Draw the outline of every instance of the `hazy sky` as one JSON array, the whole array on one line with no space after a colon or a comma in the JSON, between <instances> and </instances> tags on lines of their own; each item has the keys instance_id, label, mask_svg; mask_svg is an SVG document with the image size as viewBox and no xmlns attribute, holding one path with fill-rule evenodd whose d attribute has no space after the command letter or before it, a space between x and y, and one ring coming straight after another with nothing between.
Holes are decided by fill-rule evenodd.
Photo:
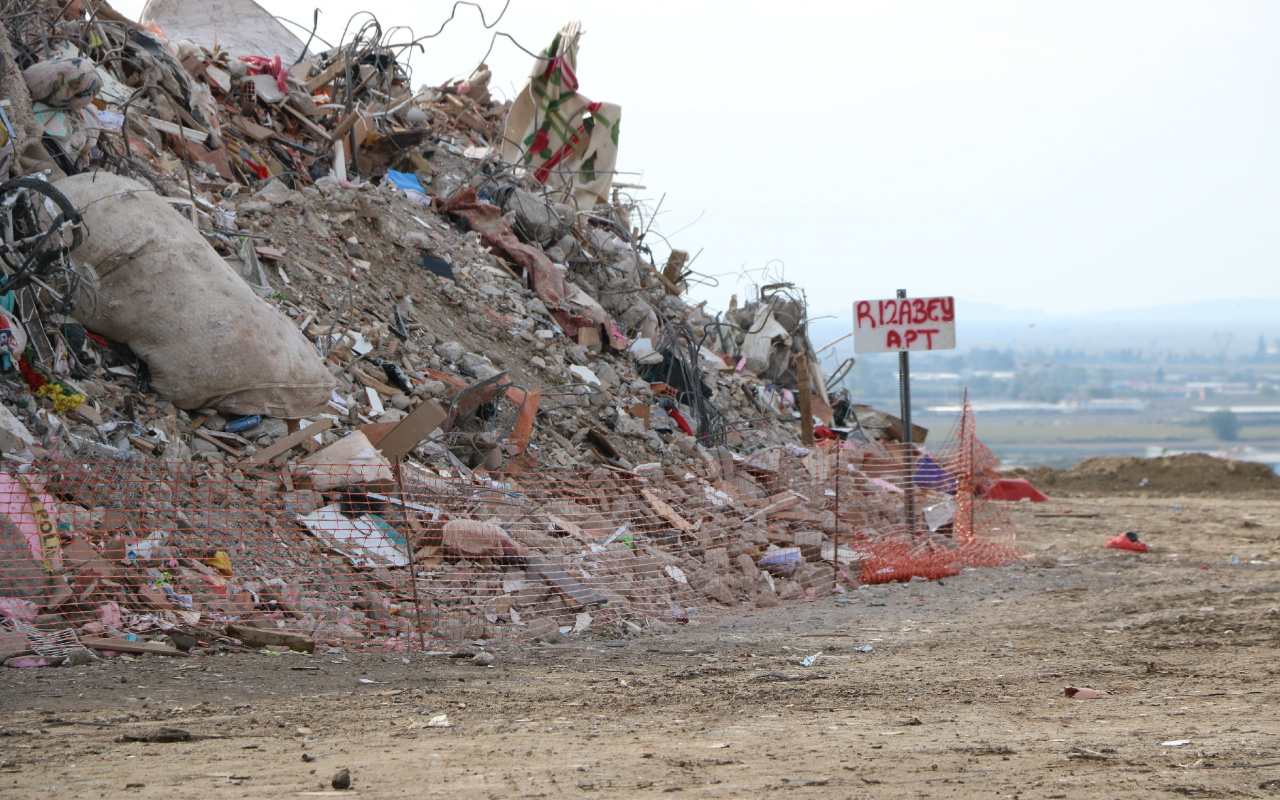
<instances>
[{"instance_id":1,"label":"hazy sky","mask_svg":"<svg viewBox=\"0 0 1280 800\"><path fill-rule=\"evenodd\" d=\"M651 204L666 193L655 228L679 248L702 252L694 268L719 276L719 288L694 290L717 308L755 282L782 277L804 286L814 311L847 311L852 300L892 296L895 289L1064 313L1246 296L1280 297L1280 2L1025 2L789 2L762 0L607 3L582 0L514 0L497 28L534 50L543 47L566 20L584 21L578 71L584 95L623 106L619 169L639 173L622 179L647 186ZM385 28L404 24L420 35L434 31L450 11L446 2L262 2L276 14L310 23L312 7L321 8L321 33L333 41L356 8L375 12ZM412 60L415 86L467 75L491 39L474 8L460 7L455 21ZM489 59L497 92L512 96L528 74L531 58L500 39ZM117 0L118 10L137 16L142 0ZM503 3L481 0L491 20ZM667 248L651 236L660 258Z\"/></svg>"}]
</instances>

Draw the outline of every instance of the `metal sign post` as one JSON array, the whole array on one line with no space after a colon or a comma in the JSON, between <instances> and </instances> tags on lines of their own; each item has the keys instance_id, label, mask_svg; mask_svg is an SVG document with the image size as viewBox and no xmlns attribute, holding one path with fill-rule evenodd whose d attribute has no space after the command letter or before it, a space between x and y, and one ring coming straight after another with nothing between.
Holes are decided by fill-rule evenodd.
<instances>
[{"instance_id":1,"label":"metal sign post","mask_svg":"<svg viewBox=\"0 0 1280 800\"><path fill-rule=\"evenodd\" d=\"M910 371L909 350L899 350L899 381L902 428L901 439L902 444L905 479L904 500L904 514L906 527L909 532L915 532L914 462L911 457L913 433L911 417L909 371ZM905 289L898 289L896 295L899 300L907 297Z\"/></svg>"},{"instance_id":2,"label":"metal sign post","mask_svg":"<svg viewBox=\"0 0 1280 800\"><path fill-rule=\"evenodd\" d=\"M907 298L906 289L900 289L893 300L859 301L854 304L854 337L856 354L898 352L902 428L903 468L905 478L904 497L904 516L907 529L914 532L916 528L914 484L913 435L910 401L910 373L909 352L913 350L927 351L955 348L955 306L953 297Z\"/></svg>"}]
</instances>

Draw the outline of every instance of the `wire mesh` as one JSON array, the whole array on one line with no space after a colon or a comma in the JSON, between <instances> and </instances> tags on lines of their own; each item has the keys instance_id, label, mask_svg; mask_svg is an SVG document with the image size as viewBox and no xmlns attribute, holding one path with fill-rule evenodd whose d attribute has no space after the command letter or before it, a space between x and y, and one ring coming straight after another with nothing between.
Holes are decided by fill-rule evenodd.
<instances>
[{"instance_id":1,"label":"wire mesh","mask_svg":"<svg viewBox=\"0 0 1280 800\"><path fill-rule=\"evenodd\" d=\"M48 629L71 628L85 636L123 637L180 629L205 642L231 624L296 631L336 648L431 649L479 638L537 639L565 626L607 633L642 628L651 620L682 624L802 600L862 583L951 576L969 566L1000 566L1018 559L1008 507L981 499L982 488L998 475L995 458L974 436L972 416L966 409L946 443L935 449L880 443L846 442L766 452L699 464L507 475L419 466L214 463L50 463L0 472L0 614ZM917 512L914 527L904 515L909 495Z\"/></svg>"}]
</instances>

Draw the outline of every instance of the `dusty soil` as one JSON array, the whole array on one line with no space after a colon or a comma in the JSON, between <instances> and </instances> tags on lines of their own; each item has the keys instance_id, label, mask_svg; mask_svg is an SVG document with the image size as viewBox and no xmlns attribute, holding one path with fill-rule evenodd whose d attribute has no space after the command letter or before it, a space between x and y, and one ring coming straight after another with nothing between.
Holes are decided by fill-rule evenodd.
<instances>
[{"instance_id":1,"label":"dusty soil","mask_svg":"<svg viewBox=\"0 0 1280 800\"><path fill-rule=\"evenodd\" d=\"M1120 494L1168 497L1184 494L1231 494L1268 492L1280 500L1280 477L1265 464L1232 460L1196 453L1153 458L1099 457L1088 459L1066 470L1049 467L1017 468L1005 471L1006 477L1027 479L1047 494L1068 495L1083 494Z\"/></svg>"},{"instance_id":2,"label":"dusty soil","mask_svg":"<svg viewBox=\"0 0 1280 800\"><path fill-rule=\"evenodd\" d=\"M491 669L423 654L202 655L180 660L152 658L80 668L5 670L0 681L0 797L255 798L338 794L328 786L336 770L350 769L353 793L366 797L637 797L678 791L695 797L1014 797L1019 798L1270 797L1280 793L1280 726L1275 679L1280 631L1280 501L1191 498L1168 500L1108 497L1015 506L1021 544L1031 558L1012 568L970 571L947 581L870 587L789 607L625 641L503 647ZM167 743L121 742L163 726L219 738ZM1137 531L1153 552L1143 555L1104 549L1102 541L1125 529ZM1105 689L1110 696L1085 702L1062 696L1066 685ZM820 652L824 655L806 669L799 659ZM426 725L444 713L453 727Z\"/></svg>"}]
</instances>

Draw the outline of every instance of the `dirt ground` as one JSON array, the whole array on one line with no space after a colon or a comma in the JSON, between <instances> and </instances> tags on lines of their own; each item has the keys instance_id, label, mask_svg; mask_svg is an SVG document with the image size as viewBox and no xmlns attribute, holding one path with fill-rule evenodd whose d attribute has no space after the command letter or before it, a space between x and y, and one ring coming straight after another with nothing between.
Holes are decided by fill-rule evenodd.
<instances>
[{"instance_id":1,"label":"dirt ground","mask_svg":"<svg viewBox=\"0 0 1280 800\"><path fill-rule=\"evenodd\" d=\"M81 668L3 670L0 684L0 798L253 798L336 795L329 782L338 769L349 768L356 797L641 797L676 791L695 797L1008 797L1012 798L1269 797L1280 794L1280 752L1276 648L1280 638L1280 499L1111 498L1017 505L1019 541L1031 558L1019 567L970 571L942 582L887 585L623 642L589 641L500 647L492 668L424 654L204 655L178 660L150 657ZM1146 556L1102 548L1104 540L1128 528L1152 547ZM212 738L166 743L126 742L164 726ZM1085 702L1062 696L1067 685L1105 689L1110 696ZM451 727L428 725L445 713ZM821 652L809 668L798 661Z\"/></svg>"}]
</instances>

